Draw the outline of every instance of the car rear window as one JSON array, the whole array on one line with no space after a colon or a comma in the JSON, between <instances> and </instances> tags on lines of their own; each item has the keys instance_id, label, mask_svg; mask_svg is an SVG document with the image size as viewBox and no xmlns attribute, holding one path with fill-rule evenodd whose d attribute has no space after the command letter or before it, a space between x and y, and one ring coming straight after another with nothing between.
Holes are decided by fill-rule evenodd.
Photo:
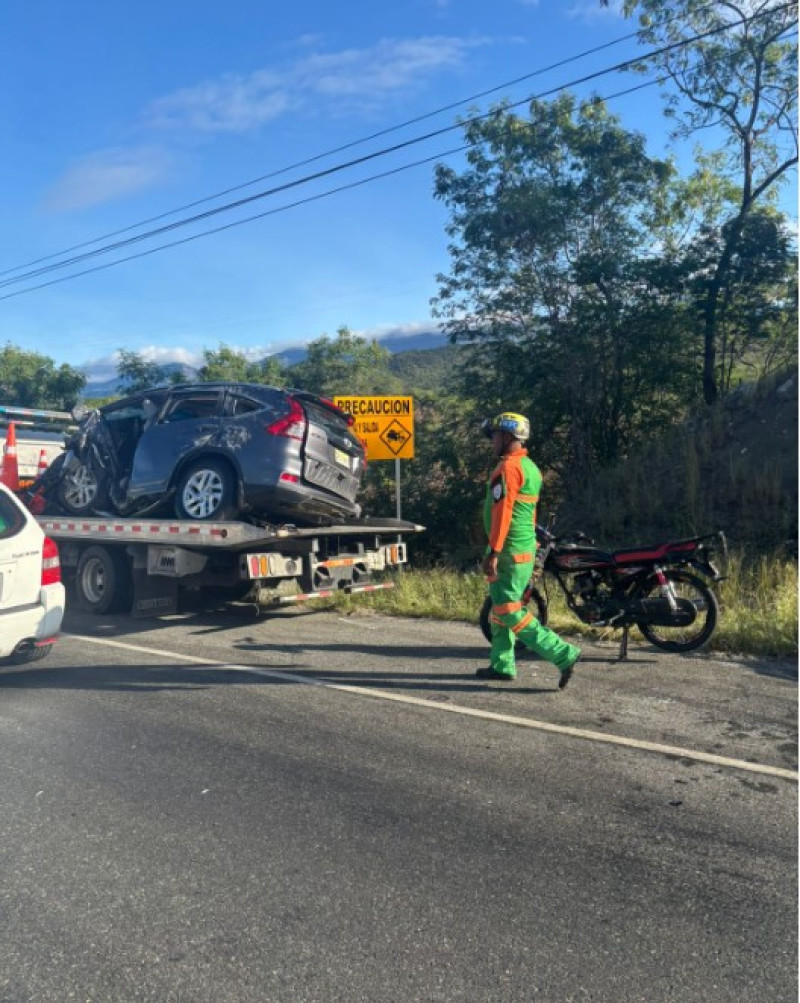
<instances>
[{"instance_id":1,"label":"car rear window","mask_svg":"<svg viewBox=\"0 0 800 1003\"><path fill-rule=\"evenodd\" d=\"M171 423L179 421L205 418L219 415L219 394L215 392L208 394L195 394L185 397L177 398L171 403L167 412L162 421Z\"/></svg>"},{"instance_id":2,"label":"car rear window","mask_svg":"<svg viewBox=\"0 0 800 1003\"><path fill-rule=\"evenodd\" d=\"M313 423L322 426L326 431L334 431L340 435L347 430L348 426L346 418L341 417L334 412L323 406L303 398L300 402L307 412L309 418Z\"/></svg>"},{"instance_id":3,"label":"car rear window","mask_svg":"<svg viewBox=\"0 0 800 1003\"><path fill-rule=\"evenodd\" d=\"M4 493L0 493L0 539L8 538L17 534L25 524L26 520L24 514L16 503Z\"/></svg>"},{"instance_id":4,"label":"car rear window","mask_svg":"<svg viewBox=\"0 0 800 1003\"><path fill-rule=\"evenodd\" d=\"M264 409L266 405L245 397L234 395L229 397L227 407L227 413L231 416L238 416L259 411Z\"/></svg>"}]
</instances>

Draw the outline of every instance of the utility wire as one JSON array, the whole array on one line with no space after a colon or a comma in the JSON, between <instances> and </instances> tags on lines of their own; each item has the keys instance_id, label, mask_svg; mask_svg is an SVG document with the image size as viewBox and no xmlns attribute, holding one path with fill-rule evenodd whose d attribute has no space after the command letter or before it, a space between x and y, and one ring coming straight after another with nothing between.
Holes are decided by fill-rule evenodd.
<instances>
[{"instance_id":1,"label":"utility wire","mask_svg":"<svg viewBox=\"0 0 800 1003\"><path fill-rule=\"evenodd\" d=\"M131 244L150 239L171 231L241 207L250 203L314 181L448 133L469 124L489 118L495 112L481 114L391 146L246 197L146 232L23 274L0 282L0 288L19 283L49 272L74 265L93 257L119 250ZM513 108L533 100L548 96L564 89L591 81L609 73L623 70L671 50L683 47L703 38L731 29L756 18L794 6L791 2L780 7L712 29L688 39L674 42L633 59L623 61L613 66L587 75L536 95L529 96L508 106Z\"/></svg>"},{"instance_id":2,"label":"utility wire","mask_svg":"<svg viewBox=\"0 0 800 1003\"><path fill-rule=\"evenodd\" d=\"M269 179L273 178L408 127L543 74L562 67L636 37L639 33L638 29L625 35L495 86L384 129L276 170L128 226L12 268L0 271L0 277L47 261L150 224ZM704 10L715 5L713 1L698 10ZM668 24L679 18L677 14L664 23Z\"/></svg>"},{"instance_id":3,"label":"utility wire","mask_svg":"<svg viewBox=\"0 0 800 1003\"><path fill-rule=\"evenodd\" d=\"M137 236L22 275L0 284L0 288L66 267L99 255L105 254L236 208L266 197L330 175L445 134L468 124L489 118L495 113L491 111L457 123L316 173L253 195ZM698 40L738 26L754 18L743 18L737 21L660 48L635 58L521 100L508 106L513 108L609 73L628 68L669 50L688 45ZM168 243L141 254L127 256L101 267L109 267L165 248L174 246L270 215L272 210L217 228L203 232L185 240ZM438 158L434 156L404 166L296 203L286 207L279 207L278 211L360 185L368 181L391 175ZM53 284L48 282L0 298L4 299ZM64 281L99 269L88 269L55 281ZM468 148L470 143L437 156L449 156ZM761 16L791 7L792 3L786 4L755 16ZM642 88L636 87L612 96L616 97Z\"/></svg>"},{"instance_id":4,"label":"utility wire","mask_svg":"<svg viewBox=\"0 0 800 1003\"><path fill-rule=\"evenodd\" d=\"M453 156L473 147L475 143L467 143L459 146L341 186L235 221L195 234L68 275L0 296L0 301L6 300L92 273L107 269L126 262L146 257L159 251L189 243L206 236L217 234L250 222L274 215L350 190L360 187L372 182L390 177L422 165ZM663 82L668 78L661 77L639 84L607 96L591 99L587 104L597 104L636 92Z\"/></svg>"}]
</instances>

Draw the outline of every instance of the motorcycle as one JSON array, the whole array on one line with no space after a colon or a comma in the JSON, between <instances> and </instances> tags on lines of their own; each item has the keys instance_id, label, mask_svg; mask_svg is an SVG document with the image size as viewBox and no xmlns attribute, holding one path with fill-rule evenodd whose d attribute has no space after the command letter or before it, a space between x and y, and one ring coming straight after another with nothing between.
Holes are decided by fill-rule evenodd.
<instances>
[{"instance_id":1,"label":"motorcycle","mask_svg":"<svg viewBox=\"0 0 800 1003\"><path fill-rule=\"evenodd\" d=\"M716 628L719 616L719 603L707 580L722 581L725 576L712 559L721 553L724 567L727 563L727 543L723 532L614 551L597 548L593 540L578 531L557 537L544 527L536 526L538 549L533 575L523 595L523 605L543 624L547 624L548 612L547 580L553 578L563 593L568 607L582 622L595 627L621 628L623 632L619 657L621 661L627 657L628 633L634 625L655 648L674 653L685 653L696 650L708 642ZM484 635L491 642L491 599L487 596L478 618Z\"/></svg>"}]
</instances>

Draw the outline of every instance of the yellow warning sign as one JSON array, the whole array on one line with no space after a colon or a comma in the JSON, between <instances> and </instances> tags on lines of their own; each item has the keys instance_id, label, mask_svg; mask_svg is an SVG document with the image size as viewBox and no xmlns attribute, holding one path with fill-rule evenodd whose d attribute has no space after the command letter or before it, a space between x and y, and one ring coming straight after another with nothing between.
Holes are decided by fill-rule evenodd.
<instances>
[{"instance_id":1,"label":"yellow warning sign","mask_svg":"<svg viewBox=\"0 0 800 1003\"><path fill-rule=\"evenodd\" d=\"M366 448L368 460L409 459L414 457L413 399L409 396L336 396L333 401L340 409L352 415L355 419L352 430Z\"/></svg>"}]
</instances>

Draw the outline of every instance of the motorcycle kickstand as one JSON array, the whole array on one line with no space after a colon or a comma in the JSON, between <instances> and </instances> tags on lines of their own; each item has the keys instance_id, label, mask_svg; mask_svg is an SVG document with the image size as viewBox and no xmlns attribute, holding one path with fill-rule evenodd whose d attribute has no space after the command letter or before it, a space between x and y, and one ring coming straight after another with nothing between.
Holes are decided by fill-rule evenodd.
<instances>
[{"instance_id":1,"label":"motorcycle kickstand","mask_svg":"<svg viewBox=\"0 0 800 1003\"><path fill-rule=\"evenodd\" d=\"M617 661L621 662L627 660L628 656L628 644L629 628L626 626L621 629L623 631L621 640L619 653Z\"/></svg>"}]
</instances>

